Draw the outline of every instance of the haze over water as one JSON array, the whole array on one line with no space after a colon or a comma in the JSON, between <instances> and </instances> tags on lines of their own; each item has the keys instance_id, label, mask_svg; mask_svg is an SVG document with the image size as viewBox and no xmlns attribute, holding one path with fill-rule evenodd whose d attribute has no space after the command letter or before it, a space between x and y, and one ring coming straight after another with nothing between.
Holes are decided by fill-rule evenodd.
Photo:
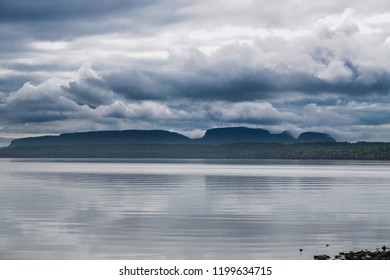
<instances>
[{"instance_id":1,"label":"haze over water","mask_svg":"<svg viewBox=\"0 0 390 280\"><path fill-rule=\"evenodd\" d=\"M236 160L232 161L204 160L20 160L0 159L0 259L9 259L312 259L313 255L325 253L334 255L341 251L372 249L389 244L390 228L390 162L326 161L252 161Z\"/></svg>"}]
</instances>

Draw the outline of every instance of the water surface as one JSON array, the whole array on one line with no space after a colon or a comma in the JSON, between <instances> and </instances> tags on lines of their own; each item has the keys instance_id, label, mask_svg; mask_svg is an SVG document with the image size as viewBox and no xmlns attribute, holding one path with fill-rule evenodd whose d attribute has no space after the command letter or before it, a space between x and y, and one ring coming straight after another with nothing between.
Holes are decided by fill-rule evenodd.
<instances>
[{"instance_id":1,"label":"water surface","mask_svg":"<svg viewBox=\"0 0 390 280\"><path fill-rule=\"evenodd\" d=\"M312 259L313 255L325 253L332 255L344 250L372 249L390 244L390 162L318 161L170 160L30 160L0 159L0 259Z\"/></svg>"}]
</instances>

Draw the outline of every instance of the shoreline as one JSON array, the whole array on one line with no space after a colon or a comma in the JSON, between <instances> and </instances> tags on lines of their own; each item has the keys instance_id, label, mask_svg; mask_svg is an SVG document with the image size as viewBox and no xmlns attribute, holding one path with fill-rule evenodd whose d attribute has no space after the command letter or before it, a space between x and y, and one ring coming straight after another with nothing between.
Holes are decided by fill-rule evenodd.
<instances>
[{"instance_id":1,"label":"shoreline","mask_svg":"<svg viewBox=\"0 0 390 280\"><path fill-rule=\"evenodd\" d=\"M328 255L324 254L320 255L314 255L314 260L368 260L390 260L390 251L388 247L384 246L383 245L380 249L376 247L375 251L371 251L366 249L358 251L342 252L336 255L332 258Z\"/></svg>"},{"instance_id":2,"label":"shoreline","mask_svg":"<svg viewBox=\"0 0 390 280\"><path fill-rule=\"evenodd\" d=\"M203 144L187 144L183 145L177 144L139 144L117 145L65 145L21 146L0 148L0 158L127 158L160 159L164 158L177 159L271 159L294 160L373 160L387 161L390 160L390 143L327 143L293 144L288 145L271 143L236 143L232 144L209 145Z\"/></svg>"}]
</instances>

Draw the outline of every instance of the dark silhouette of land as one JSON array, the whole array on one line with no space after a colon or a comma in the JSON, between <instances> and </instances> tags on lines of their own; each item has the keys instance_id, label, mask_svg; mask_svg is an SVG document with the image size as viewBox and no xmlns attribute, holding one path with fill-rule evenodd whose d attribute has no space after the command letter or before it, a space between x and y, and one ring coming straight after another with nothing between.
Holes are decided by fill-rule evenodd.
<instances>
[{"instance_id":1,"label":"dark silhouette of land","mask_svg":"<svg viewBox=\"0 0 390 280\"><path fill-rule=\"evenodd\" d=\"M302 143L325 142L337 142L330 136L323 133L306 132L302 134L296 139L286 132L279 134L272 134L268 131L263 129L255 129L243 127L232 127L228 128L216 128L207 130L204 136L199 139L191 139L178 133L161 130L135 130L113 131L98 131L88 132L68 133L55 136L45 136L16 139L11 142L10 147L25 146L69 145L114 145L137 144L212 144L217 145L231 143L276 143L283 144Z\"/></svg>"},{"instance_id":2,"label":"dark silhouette of land","mask_svg":"<svg viewBox=\"0 0 390 280\"><path fill-rule=\"evenodd\" d=\"M8 147L0 148L0 157L41 158L183 158L224 159L330 159L367 160L390 160L390 143L365 142L351 143L342 143L338 142L328 134L313 132L304 132L296 139L287 132L272 135L269 131L262 129L254 129L242 127L209 129L201 139L192 139L177 133L161 130L142 130L104 131L69 133L56 136L46 136L14 139Z\"/></svg>"}]
</instances>

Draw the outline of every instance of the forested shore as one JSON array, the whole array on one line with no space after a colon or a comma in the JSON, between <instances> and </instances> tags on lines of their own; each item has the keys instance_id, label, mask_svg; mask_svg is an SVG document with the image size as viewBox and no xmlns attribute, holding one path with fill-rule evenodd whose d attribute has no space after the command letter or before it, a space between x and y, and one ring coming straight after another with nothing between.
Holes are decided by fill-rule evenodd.
<instances>
[{"instance_id":1,"label":"forested shore","mask_svg":"<svg viewBox=\"0 0 390 280\"><path fill-rule=\"evenodd\" d=\"M390 160L390 143L373 142L343 143L338 142L336 143L299 143L284 145L286 144L260 143L240 143L213 145L208 145L196 144L192 145L172 144L138 144L116 145L59 145L5 147L0 149L0 157L5 158L172 158L217 159L318 159L341 160Z\"/></svg>"}]
</instances>

